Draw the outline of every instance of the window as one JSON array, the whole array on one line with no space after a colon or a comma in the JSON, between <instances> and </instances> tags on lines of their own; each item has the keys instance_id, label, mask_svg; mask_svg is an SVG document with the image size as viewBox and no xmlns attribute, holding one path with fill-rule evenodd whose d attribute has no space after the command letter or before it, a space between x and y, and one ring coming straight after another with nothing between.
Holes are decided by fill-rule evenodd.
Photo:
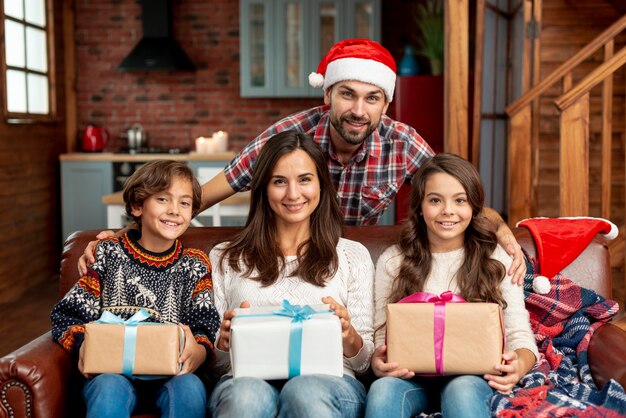
<instances>
[{"instance_id":1,"label":"window","mask_svg":"<svg viewBox=\"0 0 626 418\"><path fill-rule=\"evenodd\" d=\"M54 116L51 96L52 74L50 68L51 28L50 15L48 11L48 0L3 0L2 23L4 27L4 50L1 55L2 71L2 80L4 84L3 107L5 117L9 120L46 120Z\"/></svg>"},{"instance_id":2,"label":"window","mask_svg":"<svg viewBox=\"0 0 626 418\"><path fill-rule=\"evenodd\" d=\"M380 41L380 0L240 0L240 42L241 52L240 93L242 97L316 97L322 94L321 89L315 89L308 84L308 75L317 69L320 60L333 44L340 40L353 37L362 37Z\"/></svg>"}]
</instances>

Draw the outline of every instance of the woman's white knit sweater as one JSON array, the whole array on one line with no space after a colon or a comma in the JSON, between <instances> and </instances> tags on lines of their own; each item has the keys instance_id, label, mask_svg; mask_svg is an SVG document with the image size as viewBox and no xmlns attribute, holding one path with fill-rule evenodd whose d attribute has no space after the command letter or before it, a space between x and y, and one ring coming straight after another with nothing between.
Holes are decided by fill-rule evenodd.
<instances>
[{"instance_id":1,"label":"woman's white knit sweater","mask_svg":"<svg viewBox=\"0 0 626 418\"><path fill-rule=\"evenodd\" d=\"M373 292L374 266L368 250L358 242L340 238L336 248L339 259L338 270L323 288L303 281L300 277L291 275L297 265L296 255L286 257L287 264L284 275L271 285L264 287L258 282L243 277L228 266L226 262L221 267L220 257L224 244L217 245L209 254L213 269L214 303L222 318L225 311L239 307L242 301L248 301L252 307L280 305L285 298L291 303L301 305L307 304L311 305L323 303L321 299L326 296L330 296L349 310L351 323L363 340L363 348L352 358L344 358L344 373L352 376L367 371L373 351ZM229 366L228 355L216 349L217 358L216 368L226 370Z\"/></svg>"}]
</instances>

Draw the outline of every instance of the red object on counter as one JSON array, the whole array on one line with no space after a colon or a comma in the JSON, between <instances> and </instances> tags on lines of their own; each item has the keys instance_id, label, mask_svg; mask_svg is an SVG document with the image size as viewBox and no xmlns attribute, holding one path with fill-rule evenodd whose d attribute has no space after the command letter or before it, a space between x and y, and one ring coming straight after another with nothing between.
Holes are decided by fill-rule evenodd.
<instances>
[{"instance_id":1,"label":"red object on counter","mask_svg":"<svg viewBox=\"0 0 626 418\"><path fill-rule=\"evenodd\" d=\"M107 130L103 127L96 125L88 125L83 132L82 143L81 150L88 152L100 152L104 150L108 144L109 134Z\"/></svg>"}]
</instances>

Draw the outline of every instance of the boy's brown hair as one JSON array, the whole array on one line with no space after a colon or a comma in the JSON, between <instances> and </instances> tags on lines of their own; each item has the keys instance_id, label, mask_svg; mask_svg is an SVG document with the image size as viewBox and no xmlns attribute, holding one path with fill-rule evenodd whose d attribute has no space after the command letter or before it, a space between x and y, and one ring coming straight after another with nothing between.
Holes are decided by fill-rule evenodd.
<instances>
[{"instance_id":1,"label":"boy's brown hair","mask_svg":"<svg viewBox=\"0 0 626 418\"><path fill-rule=\"evenodd\" d=\"M141 207L146 199L154 194L162 192L166 190L170 187L173 178L180 177L191 181L193 193L192 210L192 216L196 216L200 209L202 190L200 185L194 174L192 169L182 162L170 160L154 160L143 165L128 178L124 184L123 193L123 197L125 204L126 214L130 217L141 227L141 219L132 215L132 207Z\"/></svg>"}]
</instances>

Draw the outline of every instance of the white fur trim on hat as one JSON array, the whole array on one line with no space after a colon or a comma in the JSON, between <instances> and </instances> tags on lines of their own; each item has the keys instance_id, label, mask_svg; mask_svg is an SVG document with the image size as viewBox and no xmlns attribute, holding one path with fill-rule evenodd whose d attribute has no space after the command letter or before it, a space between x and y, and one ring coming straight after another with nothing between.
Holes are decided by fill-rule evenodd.
<instances>
[{"instance_id":1,"label":"white fur trim on hat","mask_svg":"<svg viewBox=\"0 0 626 418\"><path fill-rule=\"evenodd\" d=\"M321 74L315 72L311 72L308 77L309 83L312 87L317 88L319 88L323 86L324 82L324 76Z\"/></svg>"},{"instance_id":2,"label":"white fur trim on hat","mask_svg":"<svg viewBox=\"0 0 626 418\"><path fill-rule=\"evenodd\" d=\"M548 294L551 288L550 282L548 278L544 276L536 276L533 280L533 282L532 286L535 293L540 294Z\"/></svg>"},{"instance_id":3,"label":"white fur trim on hat","mask_svg":"<svg viewBox=\"0 0 626 418\"><path fill-rule=\"evenodd\" d=\"M324 90L340 81L353 80L372 84L379 87L383 90L388 101L392 102L396 79L396 74L391 68L384 64L375 60L358 58L341 58L333 61L328 64L324 77L324 82L323 86Z\"/></svg>"}]
</instances>

